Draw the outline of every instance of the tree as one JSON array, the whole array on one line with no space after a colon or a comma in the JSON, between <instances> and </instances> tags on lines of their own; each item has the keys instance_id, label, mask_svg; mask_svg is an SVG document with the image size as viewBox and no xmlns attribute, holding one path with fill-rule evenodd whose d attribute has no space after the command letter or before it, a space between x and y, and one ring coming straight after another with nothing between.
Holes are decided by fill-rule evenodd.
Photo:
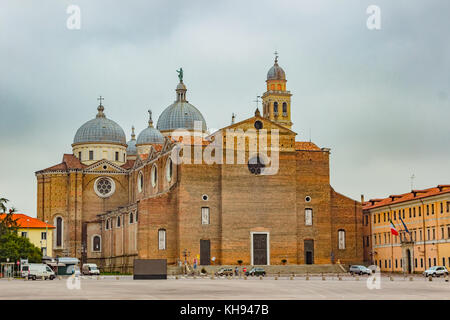
<instances>
[{"instance_id":1,"label":"tree","mask_svg":"<svg viewBox=\"0 0 450 320\"><path fill-rule=\"evenodd\" d=\"M5 198L0 198L0 210L4 213L6 212L7 208L6 209L6 204L9 200Z\"/></svg>"},{"instance_id":2,"label":"tree","mask_svg":"<svg viewBox=\"0 0 450 320\"><path fill-rule=\"evenodd\" d=\"M11 208L7 214L2 218L0 218L0 236L4 234L13 233L17 233L18 228L17 219L13 219L13 215L16 210L15 208Z\"/></svg>"},{"instance_id":3,"label":"tree","mask_svg":"<svg viewBox=\"0 0 450 320\"><path fill-rule=\"evenodd\" d=\"M0 235L0 261L6 261L7 257L12 261L17 261L21 258L27 259L31 263L40 263L42 260L42 254L39 248L38 248L31 243L28 238L23 237L19 236L15 232L11 232Z\"/></svg>"}]
</instances>

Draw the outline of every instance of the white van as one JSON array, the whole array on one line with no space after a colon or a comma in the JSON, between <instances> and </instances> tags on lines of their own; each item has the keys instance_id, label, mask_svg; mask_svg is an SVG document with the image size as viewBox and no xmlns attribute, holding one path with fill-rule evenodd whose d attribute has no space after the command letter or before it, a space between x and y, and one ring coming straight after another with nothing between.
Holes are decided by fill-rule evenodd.
<instances>
[{"instance_id":1,"label":"white van","mask_svg":"<svg viewBox=\"0 0 450 320\"><path fill-rule=\"evenodd\" d=\"M44 264L27 264L29 265L24 265L22 268L22 276L27 278L30 279L35 280L44 277L44 280L48 279L52 280L56 277L54 272L48 265Z\"/></svg>"},{"instance_id":2,"label":"white van","mask_svg":"<svg viewBox=\"0 0 450 320\"><path fill-rule=\"evenodd\" d=\"M82 271L83 275L100 275L100 271L97 266L96 264L83 264Z\"/></svg>"}]
</instances>

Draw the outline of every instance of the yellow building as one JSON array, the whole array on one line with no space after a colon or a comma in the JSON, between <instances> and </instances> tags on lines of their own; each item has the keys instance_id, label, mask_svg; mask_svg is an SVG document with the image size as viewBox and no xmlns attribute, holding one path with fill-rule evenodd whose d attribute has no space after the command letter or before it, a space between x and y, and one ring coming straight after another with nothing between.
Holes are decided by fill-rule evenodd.
<instances>
[{"instance_id":1,"label":"yellow building","mask_svg":"<svg viewBox=\"0 0 450 320\"><path fill-rule=\"evenodd\" d=\"M438 185L437 187L421 190L413 190L407 194L393 195L383 199L372 199L365 203L363 208L364 220L364 243L366 262L380 267L381 271L392 272L404 272L408 273L421 272L432 266L450 266L450 185ZM391 222L399 234L395 236L391 231Z\"/></svg>"},{"instance_id":2,"label":"yellow building","mask_svg":"<svg viewBox=\"0 0 450 320\"><path fill-rule=\"evenodd\" d=\"M40 248L43 256L52 256L53 240L52 233L53 235L54 226L35 218L28 216L24 214L13 214L13 220L16 220L18 227L19 225L18 234L20 236L29 238L30 242L34 244L36 247ZM4 218L5 214L0 214L0 219Z\"/></svg>"}]
</instances>

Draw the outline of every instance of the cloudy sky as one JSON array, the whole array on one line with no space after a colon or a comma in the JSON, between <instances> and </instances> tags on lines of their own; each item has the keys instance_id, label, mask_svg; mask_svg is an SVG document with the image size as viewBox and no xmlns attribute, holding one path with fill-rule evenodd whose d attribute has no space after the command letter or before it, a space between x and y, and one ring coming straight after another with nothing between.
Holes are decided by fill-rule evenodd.
<instances>
[{"instance_id":1,"label":"cloudy sky","mask_svg":"<svg viewBox=\"0 0 450 320\"><path fill-rule=\"evenodd\" d=\"M36 216L36 180L34 172L60 162L64 153L71 153L71 144L76 131L82 124L95 116L98 96L103 95L106 115L120 124L130 138L131 125L135 125L137 133L147 126L147 109L152 108L155 118L175 99L176 69L183 67L188 98L203 114L210 129L229 125L233 111L239 121L253 115L255 96L263 94L267 72L273 63L275 49L279 52L279 62L286 72L288 89L292 92L292 118L299 140L311 140L321 147L331 147L331 183L336 190L358 200L362 193L368 198L408 192L414 174L414 189L450 183L450 43L448 39L450 3L446 1L317 0L303 1L115 1L72 0L34 1L2 0L0 4L0 197L6 197L22 212ZM368 6L373 4L381 8L381 30L369 30L366 25ZM81 29L67 29L67 7L77 4L81 13Z\"/></svg>"}]
</instances>

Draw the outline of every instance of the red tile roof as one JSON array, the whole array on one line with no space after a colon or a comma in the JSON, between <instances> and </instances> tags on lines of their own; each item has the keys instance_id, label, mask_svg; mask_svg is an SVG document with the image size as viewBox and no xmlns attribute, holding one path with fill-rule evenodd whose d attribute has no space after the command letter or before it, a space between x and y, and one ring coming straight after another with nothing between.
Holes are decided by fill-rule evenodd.
<instances>
[{"instance_id":1,"label":"red tile roof","mask_svg":"<svg viewBox=\"0 0 450 320\"><path fill-rule=\"evenodd\" d=\"M437 185L439 186L421 190L412 190L411 192L398 195L390 195L389 197L381 199L371 199L363 204L363 210L371 209L393 204L400 203L408 201L417 199L421 199L441 194L450 193L450 185Z\"/></svg>"},{"instance_id":2,"label":"red tile roof","mask_svg":"<svg viewBox=\"0 0 450 320\"><path fill-rule=\"evenodd\" d=\"M36 218L31 217L24 214L16 213L14 213L12 218L16 221L19 227L24 228L46 228L46 227L50 229L56 227L54 226L46 223ZM0 219L3 219L6 215L7 214L0 214ZM28 219L29 221L26 220Z\"/></svg>"},{"instance_id":3,"label":"red tile roof","mask_svg":"<svg viewBox=\"0 0 450 320\"><path fill-rule=\"evenodd\" d=\"M86 165L82 164L77 157L76 157L72 154L63 154L63 159L61 163L50 167L43 170L44 172L61 170L76 169L81 169L86 167Z\"/></svg>"},{"instance_id":4,"label":"red tile roof","mask_svg":"<svg viewBox=\"0 0 450 320\"><path fill-rule=\"evenodd\" d=\"M315 144L311 142L296 141L295 144L295 149L298 150L316 151L320 151L321 149Z\"/></svg>"},{"instance_id":5,"label":"red tile roof","mask_svg":"<svg viewBox=\"0 0 450 320\"><path fill-rule=\"evenodd\" d=\"M128 169L132 168L135 162L135 160L127 160L127 162L121 166L124 169Z\"/></svg>"}]
</instances>

